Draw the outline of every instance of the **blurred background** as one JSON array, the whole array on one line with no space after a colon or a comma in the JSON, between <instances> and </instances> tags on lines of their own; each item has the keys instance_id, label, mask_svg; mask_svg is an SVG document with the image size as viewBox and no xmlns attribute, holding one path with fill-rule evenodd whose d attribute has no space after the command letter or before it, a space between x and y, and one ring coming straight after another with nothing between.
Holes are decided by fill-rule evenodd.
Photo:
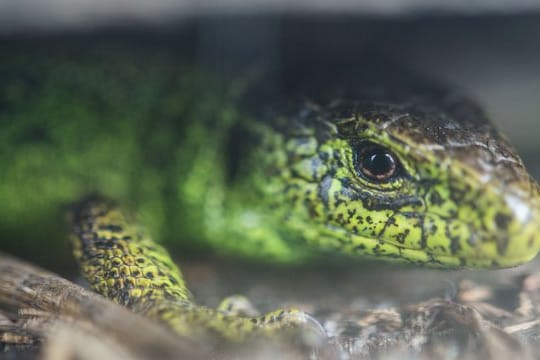
<instances>
[{"instance_id":1,"label":"blurred background","mask_svg":"<svg viewBox=\"0 0 540 360\"><path fill-rule=\"evenodd\" d=\"M374 48L399 63L406 64L435 79L439 79L463 89L482 103L494 120L520 149L526 160L540 176L540 165L534 164L535 152L540 150L536 129L540 126L537 120L540 106L540 1L530 0L505 1L501 0L452 1L432 0L336 0L331 2L296 0L223 0L189 1L161 0L149 2L140 0L91 1L87 0L1 0L0 5L0 38L11 40L23 37L58 37L103 38L179 48L202 64L222 73L225 81L243 71L247 65L258 64L275 73L276 82L280 81L280 69L285 63L300 67L318 63L324 71L338 71L340 67L359 63L372 54Z\"/></svg>"}]
</instances>

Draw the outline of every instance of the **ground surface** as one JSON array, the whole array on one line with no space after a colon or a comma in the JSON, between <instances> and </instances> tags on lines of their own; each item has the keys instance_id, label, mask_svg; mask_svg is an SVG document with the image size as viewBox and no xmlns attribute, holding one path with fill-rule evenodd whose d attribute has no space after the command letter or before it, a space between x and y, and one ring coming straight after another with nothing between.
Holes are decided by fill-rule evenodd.
<instances>
[{"instance_id":1,"label":"ground surface","mask_svg":"<svg viewBox=\"0 0 540 360\"><path fill-rule=\"evenodd\" d=\"M540 330L536 325L538 303L537 275L532 275L538 268L538 262L520 268L488 272L450 271L404 268L375 263L326 269L279 269L255 268L232 264L200 262L188 263L183 268L196 296L211 305L217 304L220 296L242 293L253 299L256 306L265 311L280 306L297 306L314 315L323 325L344 358L366 358L373 357L392 358L400 356L432 358L439 355L449 359L486 357L502 359L512 354L533 358L539 354L538 334Z\"/></svg>"},{"instance_id":2,"label":"ground surface","mask_svg":"<svg viewBox=\"0 0 540 360\"><path fill-rule=\"evenodd\" d=\"M538 261L516 269L484 272L446 271L406 268L377 263L351 264L328 267L292 268L247 265L208 259L181 261L187 279L200 304L216 306L222 297L240 293L248 296L259 310L267 311L282 307L298 307L311 314L323 325L328 337L315 336L307 330L279 341L256 341L236 346L206 339L186 348L186 343L155 328L147 320L134 318L94 296L79 292L78 288L54 277L37 280L43 273L15 269L9 259L0 257L0 266L5 273L0 276L0 334L3 341L13 344L4 346L1 356L13 359L69 359L74 358L89 359L99 357L103 360L121 357L128 359L168 358L269 359L278 357L286 359L414 359L418 358L471 359L534 359L540 357L540 277ZM5 287L5 277L21 279L15 281L16 296L6 296L14 287Z\"/></svg>"}]
</instances>

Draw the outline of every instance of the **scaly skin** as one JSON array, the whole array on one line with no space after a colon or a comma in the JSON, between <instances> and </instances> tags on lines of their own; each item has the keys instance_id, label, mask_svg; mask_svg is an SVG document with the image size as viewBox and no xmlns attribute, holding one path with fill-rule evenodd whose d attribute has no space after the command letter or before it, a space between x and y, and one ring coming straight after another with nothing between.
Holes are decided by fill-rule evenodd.
<instances>
[{"instance_id":1,"label":"scaly skin","mask_svg":"<svg viewBox=\"0 0 540 360\"><path fill-rule=\"evenodd\" d=\"M154 242L135 222L127 220L123 212L109 201L92 198L84 200L75 206L71 216L74 253L79 262L83 273L95 291L137 312L166 324L179 334L189 336L200 336L206 334L218 334L231 341L242 341L255 334L270 335L294 326L309 326L320 335L325 334L321 326L308 315L296 309L277 310L262 316L247 317L241 316L241 309L233 309L241 299L232 298L224 302L217 310L197 305L185 284L180 271L171 259L165 249Z\"/></svg>"},{"instance_id":2,"label":"scaly skin","mask_svg":"<svg viewBox=\"0 0 540 360\"><path fill-rule=\"evenodd\" d=\"M235 89L253 91L240 81L224 91L209 76L191 66L179 66L174 55L151 56L127 51L94 51L81 54L67 50L52 53L43 61L37 61L28 50L1 58L0 133L2 184L0 188L0 234L17 239L17 247L38 248L39 242L48 249L61 244L64 206L92 193L136 206L142 223L155 238L177 247L211 247L216 252L258 260L285 262L322 261L329 253L376 257L431 266L485 268L515 266L534 258L540 246L540 211L539 188L513 150L477 108L466 99L430 86L413 86L409 80L386 86L382 90L359 78L354 77L352 92L301 100L293 94L283 96L287 101L266 102L258 111L248 111ZM75 254L85 275L96 291L153 318L159 318L181 334L215 331L230 339L240 340L252 332L267 332L309 322L310 317L296 310L278 311L267 316L247 318L195 305L177 268L165 252L107 201L87 200L78 205L73 214ZM387 181L373 181L359 170L360 157L367 143L377 144L397 156L401 173Z\"/></svg>"},{"instance_id":3,"label":"scaly skin","mask_svg":"<svg viewBox=\"0 0 540 360\"><path fill-rule=\"evenodd\" d=\"M538 207L539 189L509 145L491 126L479 110L464 99L455 99L447 95L440 99L420 98L398 105L361 101L336 101L327 106L302 107L294 125L289 124L288 135L265 136L271 144L261 147L266 154L275 154L265 165L264 174L277 174L271 178L266 175L265 194L274 201L273 208L282 208L288 226L298 231L299 235L314 247L350 254L381 256L431 266L485 268L514 266L532 259L536 255L539 244L538 225ZM386 183L376 183L358 175L355 163L359 149L366 141L382 145L399 156L406 175ZM288 203L286 208L278 204Z\"/></svg>"}]
</instances>

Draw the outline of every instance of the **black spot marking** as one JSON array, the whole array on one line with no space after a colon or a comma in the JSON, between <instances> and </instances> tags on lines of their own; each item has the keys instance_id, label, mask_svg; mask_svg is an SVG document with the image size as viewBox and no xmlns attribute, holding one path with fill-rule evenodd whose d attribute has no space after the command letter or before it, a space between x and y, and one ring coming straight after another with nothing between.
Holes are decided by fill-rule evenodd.
<instances>
[{"instance_id":1,"label":"black spot marking","mask_svg":"<svg viewBox=\"0 0 540 360\"><path fill-rule=\"evenodd\" d=\"M133 278L129 278L125 280L126 287L127 289L131 289L135 288L136 285L134 280Z\"/></svg>"},{"instance_id":2,"label":"black spot marking","mask_svg":"<svg viewBox=\"0 0 540 360\"><path fill-rule=\"evenodd\" d=\"M323 161L325 162L328 161L329 157L329 154L326 152L320 152L319 154L319 158Z\"/></svg>"},{"instance_id":3,"label":"black spot marking","mask_svg":"<svg viewBox=\"0 0 540 360\"><path fill-rule=\"evenodd\" d=\"M313 218L318 218L319 216L319 214L317 210L315 205L311 199L305 199L304 201L304 205L308 211L310 217Z\"/></svg>"},{"instance_id":4,"label":"black spot marking","mask_svg":"<svg viewBox=\"0 0 540 360\"><path fill-rule=\"evenodd\" d=\"M112 239L101 237L102 238L94 239L94 246L98 249L112 249L116 247L116 242Z\"/></svg>"},{"instance_id":5,"label":"black spot marking","mask_svg":"<svg viewBox=\"0 0 540 360\"><path fill-rule=\"evenodd\" d=\"M116 267L118 267L122 265L122 263L120 259L116 258L115 258L111 260L111 264Z\"/></svg>"},{"instance_id":6,"label":"black spot marking","mask_svg":"<svg viewBox=\"0 0 540 360\"><path fill-rule=\"evenodd\" d=\"M410 232L410 229L406 229L401 233L400 233L395 236L396 240L397 241L403 245L408 236Z\"/></svg>"},{"instance_id":7,"label":"black spot marking","mask_svg":"<svg viewBox=\"0 0 540 360\"><path fill-rule=\"evenodd\" d=\"M498 254L503 255L506 251L508 247L509 241L509 237L507 236L505 236L497 240L497 250Z\"/></svg>"},{"instance_id":8,"label":"black spot marking","mask_svg":"<svg viewBox=\"0 0 540 360\"><path fill-rule=\"evenodd\" d=\"M123 227L119 225L113 224L101 224L98 229L104 231L109 231L115 233L119 233L123 231Z\"/></svg>"},{"instance_id":9,"label":"black spot marking","mask_svg":"<svg viewBox=\"0 0 540 360\"><path fill-rule=\"evenodd\" d=\"M497 213L497 214L494 219L497 226L499 228L502 230L507 230L512 220L512 219L509 215L501 213Z\"/></svg>"},{"instance_id":10,"label":"black spot marking","mask_svg":"<svg viewBox=\"0 0 540 360\"><path fill-rule=\"evenodd\" d=\"M365 244L360 244L358 245L353 249L357 250L361 250L361 251L366 249L366 248Z\"/></svg>"},{"instance_id":11,"label":"black spot marking","mask_svg":"<svg viewBox=\"0 0 540 360\"><path fill-rule=\"evenodd\" d=\"M433 190L430 195L429 199L432 204L436 206L441 206L443 203L444 202L442 198L439 193L438 191Z\"/></svg>"},{"instance_id":12,"label":"black spot marking","mask_svg":"<svg viewBox=\"0 0 540 360\"><path fill-rule=\"evenodd\" d=\"M421 232L421 236L419 245L421 249L426 249L427 247L427 235L424 226L423 226L420 228ZM425 219L422 219L422 224L424 224L425 223Z\"/></svg>"},{"instance_id":13,"label":"black spot marking","mask_svg":"<svg viewBox=\"0 0 540 360\"><path fill-rule=\"evenodd\" d=\"M445 234L448 239L450 239L450 250L452 255L456 255L457 252L460 251L461 247L459 240L460 240L458 236L452 236L450 231L450 227L446 225L445 230Z\"/></svg>"}]
</instances>

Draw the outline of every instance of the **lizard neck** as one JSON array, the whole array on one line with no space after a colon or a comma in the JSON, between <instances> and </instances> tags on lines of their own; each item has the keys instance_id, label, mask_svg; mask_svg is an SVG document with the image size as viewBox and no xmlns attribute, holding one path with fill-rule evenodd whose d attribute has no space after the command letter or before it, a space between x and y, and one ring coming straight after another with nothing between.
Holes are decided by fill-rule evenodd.
<instances>
[{"instance_id":1,"label":"lizard neck","mask_svg":"<svg viewBox=\"0 0 540 360\"><path fill-rule=\"evenodd\" d=\"M285 263L301 262L312 256L311 251L301 241L303 232L292 226L288 220L290 211L281 197L285 185L282 172L289 171L287 161L287 138L284 133L268 124L263 117L257 117L240 113L236 113L233 121L223 121L219 126L221 131L212 131L207 135L210 142L196 141L191 145L182 145L193 148L202 144L207 144L193 153L198 156L186 159L184 155L181 163L190 167L178 173L179 182L176 204L180 204L182 209L170 213L180 214L181 220L176 220L177 232L189 239L196 238L219 253L256 260Z\"/></svg>"}]
</instances>

